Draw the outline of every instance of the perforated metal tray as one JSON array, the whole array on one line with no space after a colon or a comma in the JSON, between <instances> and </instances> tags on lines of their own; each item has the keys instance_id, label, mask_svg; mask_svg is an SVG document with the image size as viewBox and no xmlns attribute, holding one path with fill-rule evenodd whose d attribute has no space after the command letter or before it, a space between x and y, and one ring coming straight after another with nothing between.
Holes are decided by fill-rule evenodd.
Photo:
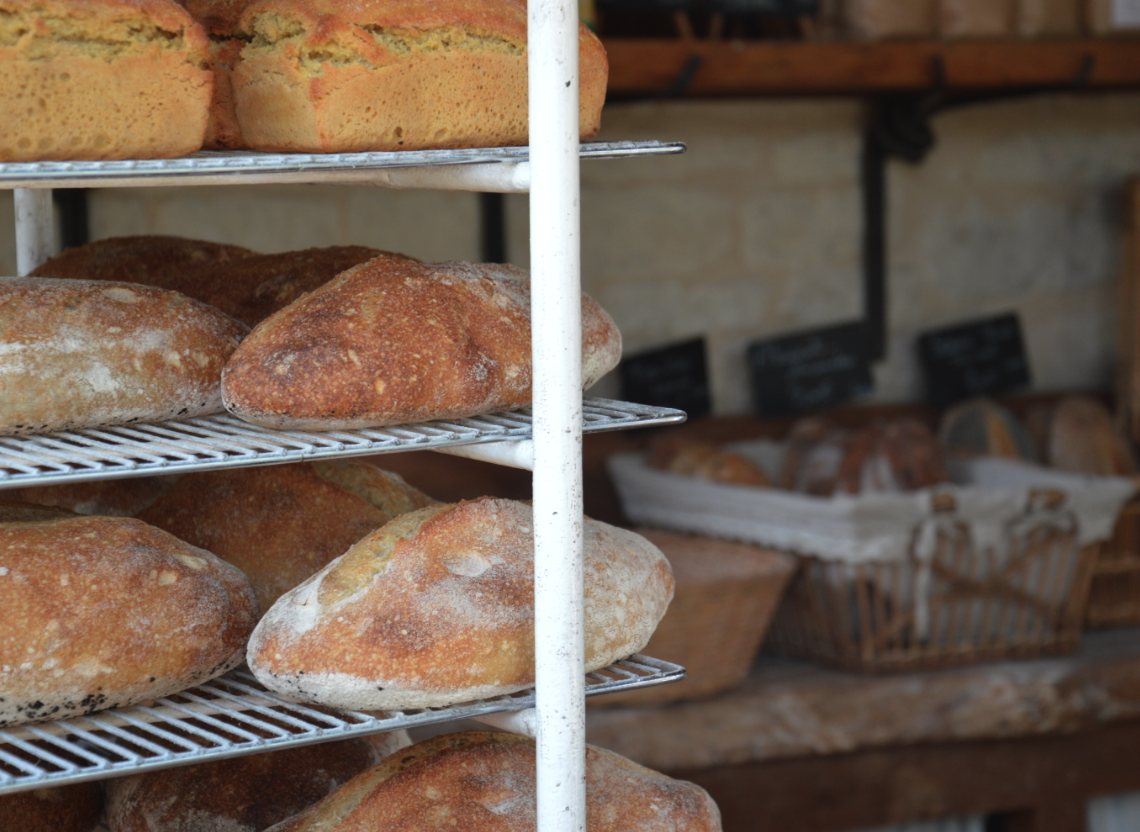
<instances>
[{"instance_id":1,"label":"perforated metal tray","mask_svg":"<svg viewBox=\"0 0 1140 832\"><path fill-rule=\"evenodd\" d=\"M266 691L247 670L240 669L201 686L157 700L151 705L126 707L62 721L0 730L0 794L47 786L56 786L244 755L533 707L536 698L533 689L507 696L441 708L367 713L319 709L286 701ZM590 696L669 683L684 678L685 670L677 665L636 654L609 667L586 675L586 696Z\"/></svg>"},{"instance_id":2,"label":"perforated metal tray","mask_svg":"<svg viewBox=\"0 0 1140 832\"><path fill-rule=\"evenodd\" d=\"M91 480L166 474L415 450L530 438L532 419L530 408L452 421L439 421L366 430L323 432L281 431L257 427L225 414L174 422L88 429L25 437L0 437L0 489ZM584 402L583 431L596 432L680 423L686 418L682 411L590 398Z\"/></svg>"},{"instance_id":3,"label":"perforated metal tray","mask_svg":"<svg viewBox=\"0 0 1140 832\"><path fill-rule=\"evenodd\" d=\"M160 160L88 161L16 163L0 163L0 189L24 188L144 186L263 183L344 181L343 173L396 168L528 161L529 147L506 147L339 154L286 154L203 151L184 158ZM580 145L581 159L597 159L684 153L685 144L677 142L642 141L638 142L597 142Z\"/></svg>"}]
</instances>

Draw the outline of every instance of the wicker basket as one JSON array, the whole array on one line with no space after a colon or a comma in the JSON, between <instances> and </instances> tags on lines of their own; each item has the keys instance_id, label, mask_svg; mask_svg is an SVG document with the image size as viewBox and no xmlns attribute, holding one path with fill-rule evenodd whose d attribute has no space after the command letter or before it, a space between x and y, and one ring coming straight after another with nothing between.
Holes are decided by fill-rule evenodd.
<instances>
[{"instance_id":1,"label":"wicker basket","mask_svg":"<svg viewBox=\"0 0 1140 832\"><path fill-rule=\"evenodd\" d=\"M676 584L674 599L647 647L642 652L684 665L688 671L685 679L678 683L588 699L592 706L627 705L653 705L708 696L736 687L744 681L797 564L794 556L752 545L662 531L642 529L638 530L663 551L673 567Z\"/></svg>"},{"instance_id":2,"label":"wicker basket","mask_svg":"<svg viewBox=\"0 0 1140 832\"><path fill-rule=\"evenodd\" d=\"M1102 546L1094 568L1085 622L1087 627L1140 626L1140 500L1133 500L1125 505L1120 513L1113 537Z\"/></svg>"},{"instance_id":3,"label":"wicker basket","mask_svg":"<svg viewBox=\"0 0 1140 832\"><path fill-rule=\"evenodd\" d=\"M869 672L891 672L1071 652L1077 649L1093 565L1100 544L1076 546L1076 520L1070 513L1056 510L1061 495L1038 493L1030 510L1007 526L1004 545L976 548L967 527L954 517L952 500L943 494L936 514L917 528L909 555L905 560L850 563L806 557L773 625L770 645L775 651L846 669Z\"/></svg>"}]
</instances>

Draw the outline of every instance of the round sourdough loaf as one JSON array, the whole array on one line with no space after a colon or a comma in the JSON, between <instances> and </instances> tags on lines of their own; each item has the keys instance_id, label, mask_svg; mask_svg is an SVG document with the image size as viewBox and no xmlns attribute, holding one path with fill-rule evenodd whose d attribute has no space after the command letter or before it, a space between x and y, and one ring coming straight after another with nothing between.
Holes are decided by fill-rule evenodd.
<instances>
[{"instance_id":1,"label":"round sourdough loaf","mask_svg":"<svg viewBox=\"0 0 1140 832\"><path fill-rule=\"evenodd\" d=\"M112 832L259 832L313 805L346 782L407 745L405 733L400 732L276 751L109 780L107 784L107 821Z\"/></svg>"},{"instance_id":2,"label":"round sourdough loaf","mask_svg":"<svg viewBox=\"0 0 1140 832\"><path fill-rule=\"evenodd\" d=\"M155 477L143 477L108 480L84 481L57 485L35 486L5 490L4 496L20 501L41 506L59 507L81 515L133 517L154 503L178 481L178 475Z\"/></svg>"},{"instance_id":3,"label":"round sourdough loaf","mask_svg":"<svg viewBox=\"0 0 1140 832\"><path fill-rule=\"evenodd\" d=\"M270 832L422 832L458 829L467 832L533 832L536 828L535 741L506 733L471 732L440 736L394 754L369 771L359 775L304 814L273 827ZM586 828L591 832L720 832L720 810L706 792L697 785L667 777L603 749L586 746Z\"/></svg>"},{"instance_id":4,"label":"round sourdough loaf","mask_svg":"<svg viewBox=\"0 0 1140 832\"><path fill-rule=\"evenodd\" d=\"M531 398L530 282L526 272L509 266L455 262L430 264L382 256L351 269L259 324L232 356L223 374L223 396L227 410L244 420L272 428L323 430L358 428L468 416L529 405ZM622 339L610 316L588 296L582 295L582 355L584 388L592 385L618 363Z\"/></svg>"},{"instance_id":5,"label":"round sourdough loaf","mask_svg":"<svg viewBox=\"0 0 1140 832\"><path fill-rule=\"evenodd\" d=\"M528 139L527 8L525 0L353 0L258 0L245 7L239 25L246 44L231 75L241 136L253 149L286 152L360 152L527 144ZM579 25L579 135L585 139L598 132L608 77L606 52L596 35Z\"/></svg>"},{"instance_id":6,"label":"round sourdough loaf","mask_svg":"<svg viewBox=\"0 0 1140 832\"><path fill-rule=\"evenodd\" d=\"M208 265L230 262L253 255L253 251L236 246L173 236L153 235L140 235L104 239L68 249L46 261L31 272L29 276L127 282L178 290L184 275Z\"/></svg>"},{"instance_id":7,"label":"round sourdough loaf","mask_svg":"<svg viewBox=\"0 0 1140 832\"><path fill-rule=\"evenodd\" d=\"M202 148L214 80L206 64L208 40L202 28L174 0L0 0L0 114L0 163L44 160L162 158L188 155Z\"/></svg>"},{"instance_id":8,"label":"round sourdough loaf","mask_svg":"<svg viewBox=\"0 0 1140 832\"><path fill-rule=\"evenodd\" d=\"M99 828L103 812L103 791L101 783L82 783L75 785L46 789L36 789L0 796L0 830L7 832L92 832Z\"/></svg>"},{"instance_id":9,"label":"round sourdough loaf","mask_svg":"<svg viewBox=\"0 0 1140 832\"><path fill-rule=\"evenodd\" d=\"M129 283L40 278L0 278L0 436L197 416L222 411L220 384L222 367L249 328L218 311L178 293Z\"/></svg>"},{"instance_id":10,"label":"round sourdough loaf","mask_svg":"<svg viewBox=\"0 0 1140 832\"><path fill-rule=\"evenodd\" d=\"M126 518L78 517L36 522L0 523L0 727L68 717L160 697L216 676L239 664L258 612L252 588L238 569L141 521Z\"/></svg>"},{"instance_id":11,"label":"round sourdough loaf","mask_svg":"<svg viewBox=\"0 0 1140 832\"><path fill-rule=\"evenodd\" d=\"M237 566L251 581L261 610L268 610L277 598L329 563L365 535L400 515L434 502L395 476L362 461L332 461L311 465L307 463L189 474L139 518ZM340 477L352 487L344 487L333 477Z\"/></svg>"},{"instance_id":12,"label":"round sourdough loaf","mask_svg":"<svg viewBox=\"0 0 1140 832\"><path fill-rule=\"evenodd\" d=\"M355 709L423 708L510 693L534 684L534 557L532 508L511 500L485 499L424 509L404 516L370 534L321 571L284 596L267 612L251 638L248 659L254 674L271 690L301 701ZM585 576L585 658L587 671L597 669L640 650L648 641L673 595L673 577L663 554L640 535L588 519L584 526Z\"/></svg>"}]
</instances>

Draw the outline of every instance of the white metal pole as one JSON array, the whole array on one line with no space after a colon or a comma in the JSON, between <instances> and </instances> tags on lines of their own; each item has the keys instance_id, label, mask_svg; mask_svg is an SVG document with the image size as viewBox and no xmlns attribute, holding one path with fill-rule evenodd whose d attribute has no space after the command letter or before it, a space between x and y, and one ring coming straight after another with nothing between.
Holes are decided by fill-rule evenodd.
<instances>
[{"instance_id":1,"label":"white metal pole","mask_svg":"<svg viewBox=\"0 0 1140 832\"><path fill-rule=\"evenodd\" d=\"M28 274L55 254L55 238L52 205L52 191L48 189L14 189L14 198L16 222L17 253L17 269L20 276Z\"/></svg>"},{"instance_id":2,"label":"white metal pole","mask_svg":"<svg viewBox=\"0 0 1140 832\"><path fill-rule=\"evenodd\" d=\"M529 106L531 181L530 205L534 390L534 506L536 554L535 597L536 611L537 819L539 832L585 832L584 588L582 550L581 365L579 164L578 153L578 17L576 0L532 0L528 5Z\"/></svg>"}]
</instances>

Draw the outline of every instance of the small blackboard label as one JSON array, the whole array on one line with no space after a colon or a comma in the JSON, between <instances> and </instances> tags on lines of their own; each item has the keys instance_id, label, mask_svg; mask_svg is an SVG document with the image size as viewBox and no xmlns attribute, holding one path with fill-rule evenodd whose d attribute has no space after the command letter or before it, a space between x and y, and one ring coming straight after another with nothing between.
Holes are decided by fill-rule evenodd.
<instances>
[{"instance_id":1,"label":"small blackboard label","mask_svg":"<svg viewBox=\"0 0 1140 832\"><path fill-rule=\"evenodd\" d=\"M1012 391L1030 384L1030 372L1019 319L1014 313L929 332L921 336L918 342L921 361L925 372L929 397L935 406L944 407L974 396L998 394Z\"/></svg>"},{"instance_id":2,"label":"small blackboard label","mask_svg":"<svg viewBox=\"0 0 1140 832\"><path fill-rule=\"evenodd\" d=\"M705 340L701 338L637 355L625 360L619 365L623 399L634 403L685 410L691 417L705 415L712 409L708 379Z\"/></svg>"},{"instance_id":3,"label":"small blackboard label","mask_svg":"<svg viewBox=\"0 0 1140 832\"><path fill-rule=\"evenodd\" d=\"M747 351L754 401L761 416L775 418L833 405L868 395L873 389L864 324L857 322L752 343Z\"/></svg>"}]
</instances>

